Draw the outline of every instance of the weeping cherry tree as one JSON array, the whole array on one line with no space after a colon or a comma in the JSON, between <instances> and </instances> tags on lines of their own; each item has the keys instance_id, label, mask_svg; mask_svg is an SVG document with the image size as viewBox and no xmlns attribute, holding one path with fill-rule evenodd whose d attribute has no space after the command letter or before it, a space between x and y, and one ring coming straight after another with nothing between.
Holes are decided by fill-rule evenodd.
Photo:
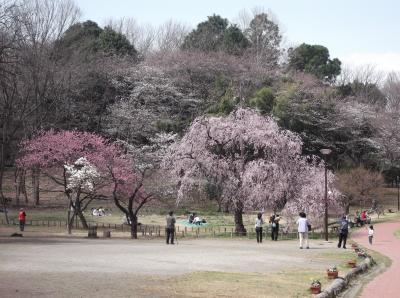
<instances>
[{"instance_id":1,"label":"weeping cherry tree","mask_svg":"<svg viewBox=\"0 0 400 298\"><path fill-rule=\"evenodd\" d=\"M271 118L262 116L257 112L251 109L239 108L226 117L204 116L195 119L188 131L180 141L171 146L170 150L165 159L164 166L171 170L177 180L178 189L177 202L190 199L190 193L205 184L208 178L212 178L222 186L222 197L224 201L229 203L234 212L236 233L241 234L247 233L243 225L242 214L244 210L270 208L275 210L282 209L292 200L304 201L306 206L308 200L320 201L324 198L313 194L306 195L301 192L314 191L310 188L306 189L307 182L301 182L312 176L315 165L309 158L301 156L302 146L301 139L295 134L289 131L280 129L275 121Z\"/></svg>"}]
</instances>

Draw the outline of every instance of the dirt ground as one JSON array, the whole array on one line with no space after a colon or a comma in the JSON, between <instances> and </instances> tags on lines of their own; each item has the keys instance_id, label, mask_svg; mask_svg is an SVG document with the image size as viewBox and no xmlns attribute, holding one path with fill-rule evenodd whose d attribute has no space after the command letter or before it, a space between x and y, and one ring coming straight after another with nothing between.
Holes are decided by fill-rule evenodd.
<instances>
[{"instance_id":1,"label":"dirt ground","mask_svg":"<svg viewBox=\"0 0 400 298\"><path fill-rule=\"evenodd\" d=\"M142 240L69 238L65 237L45 237L25 232L23 238L8 237L10 231L0 227L0 289L1 297L148 297L182 297L186 295L163 291L163 286L171 288L171 278L175 281L186 274L198 272L267 273L289 270L324 270L332 265L332 260L321 258L321 254L335 254L340 253L333 242L311 241L309 250L300 250L296 241L280 241L276 242L266 241L262 244L258 244L253 240L198 239L186 240L180 239L179 245L166 245L162 239Z\"/></svg>"}]
</instances>

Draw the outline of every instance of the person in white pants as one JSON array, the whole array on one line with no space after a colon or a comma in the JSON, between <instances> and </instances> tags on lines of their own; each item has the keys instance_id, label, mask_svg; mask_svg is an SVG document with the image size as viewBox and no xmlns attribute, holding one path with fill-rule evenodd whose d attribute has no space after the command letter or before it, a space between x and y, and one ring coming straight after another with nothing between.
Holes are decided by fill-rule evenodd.
<instances>
[{"instance_id":1,"label":"person in white pants","mask_svg":"<svg viewBox=\"0 0 400 298\"><path fill-rule=\"evenodd\" d=\"M310 224L304 212L300 212L299 214L300 218L297 220L299 237L300 243L300 249L303 249L303 245L305 244L307 249L309 249L308 236L308 227Z\"/></svg>"}]
</instances>

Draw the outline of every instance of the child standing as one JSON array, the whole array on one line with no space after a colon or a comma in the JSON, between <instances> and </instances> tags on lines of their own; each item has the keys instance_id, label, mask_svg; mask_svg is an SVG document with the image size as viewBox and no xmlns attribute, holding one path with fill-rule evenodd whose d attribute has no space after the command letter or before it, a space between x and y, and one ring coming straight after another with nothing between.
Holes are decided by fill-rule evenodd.
<instances>
[{"instance_id":1,"label":"child standing","mask_svg":"<svg viewBox=\"0 0 400 298\"><path fill-rule=\"evenodd\" d=\"M369 244L372 245L372 243L374 232L373 225L370 225L368 229L368 236Z\"/></svg>"}]
</instances>

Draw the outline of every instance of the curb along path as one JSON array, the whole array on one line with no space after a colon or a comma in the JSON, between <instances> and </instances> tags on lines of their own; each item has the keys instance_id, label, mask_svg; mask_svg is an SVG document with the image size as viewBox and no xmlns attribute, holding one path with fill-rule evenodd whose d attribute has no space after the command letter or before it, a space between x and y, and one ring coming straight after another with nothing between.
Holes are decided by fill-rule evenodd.
<instances>
[{"instance_id":1,"label":"curb along path","mask_svg":"<svg viewBox=\"0 0 400 298\"><path fill-rule=\"evenodd\" d=\"M317 298L325 298L336 297L350 282L352 280L359 274L361 274L365 272L372 266L374 261L370 258L366 258L363 262L342 277L337 278L326 288L319 294L314 297Z\"/></svg>"},{"instance_id":2,"label":"curb along path","mask_svg":"<svg viewBox=\"0 0 400 298\"><path fill-rule=\"evenodd\" d=\"M374 298L378 297L383 298L391 298L400 297L400 240L394 234L395 230L400 229L400 221L385 223L374 225L374 235L373 244L369 245L368 241L367 230L363 229L354 233L351 238L358 243L366 248L374 250L387 256L392 260L392 266L382 274L378 276L364 287L361 294L360 298Z\"/></svg>"}]
</instances>

